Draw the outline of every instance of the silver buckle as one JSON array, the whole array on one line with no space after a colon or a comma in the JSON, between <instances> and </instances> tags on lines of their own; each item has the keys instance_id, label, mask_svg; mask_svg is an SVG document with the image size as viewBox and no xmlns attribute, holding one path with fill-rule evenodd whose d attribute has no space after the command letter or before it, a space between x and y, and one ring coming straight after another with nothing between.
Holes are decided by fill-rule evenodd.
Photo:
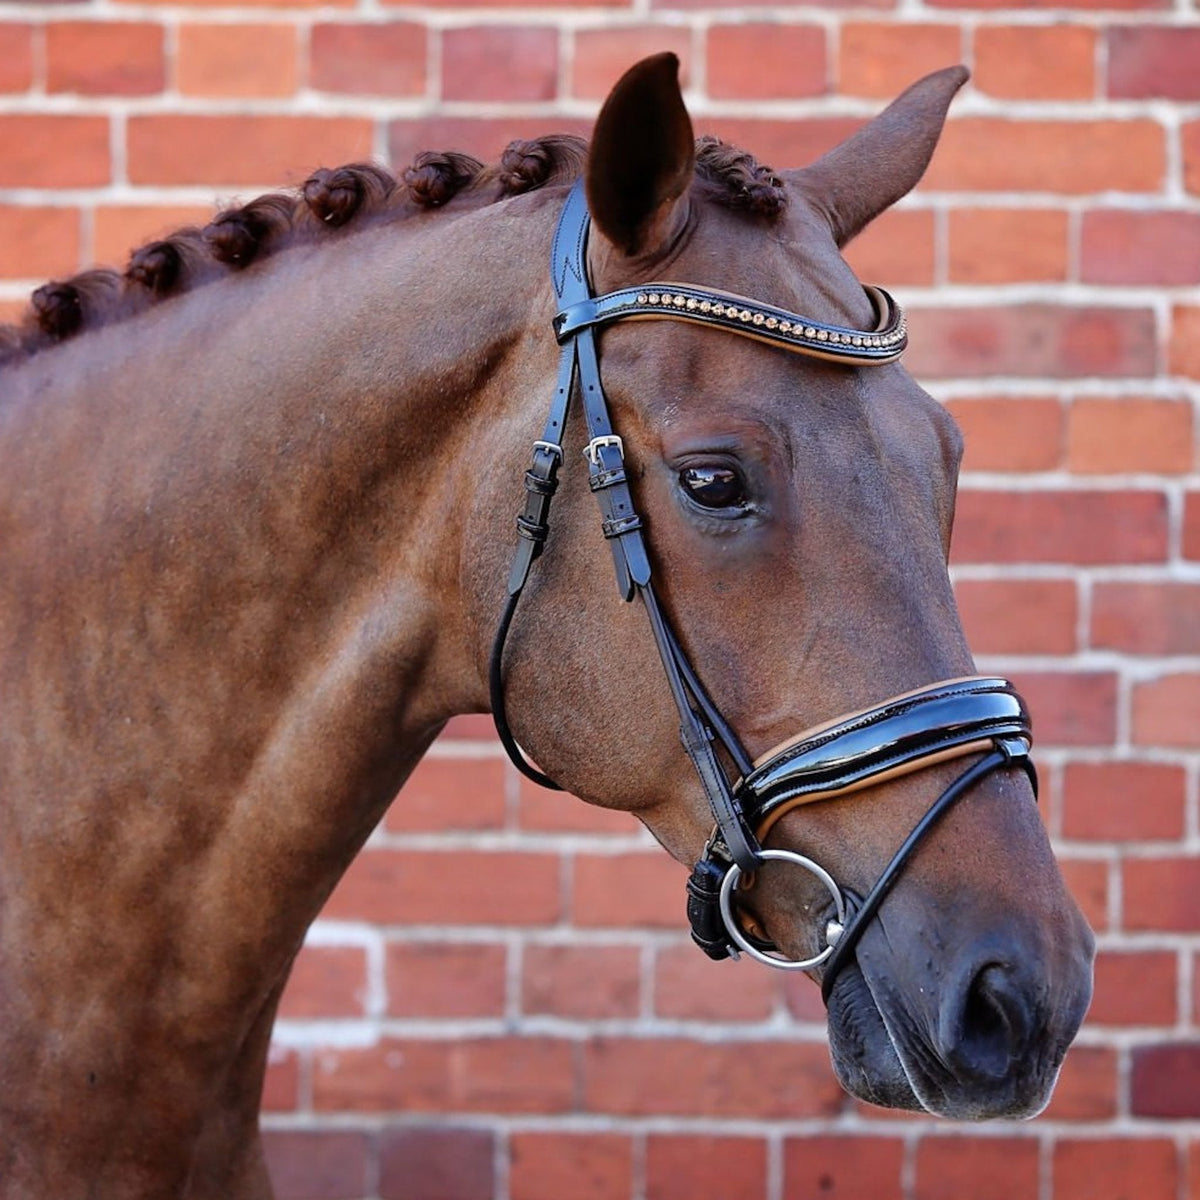
<instances>
[{"instance_id":1,"label":"silver buckle","mask_svg":"<svg viewBox=\"0 0 1200 1200\"><path fill-rule=\"evenodd\" d=\"M589 459L593 466L599 467L599 450L604 447L609 446L615 447L619 456L623 461L623 443L621 437L617 435L604 435L592 439L584 451L584 455Z\"/></svg>"}]
</instances>

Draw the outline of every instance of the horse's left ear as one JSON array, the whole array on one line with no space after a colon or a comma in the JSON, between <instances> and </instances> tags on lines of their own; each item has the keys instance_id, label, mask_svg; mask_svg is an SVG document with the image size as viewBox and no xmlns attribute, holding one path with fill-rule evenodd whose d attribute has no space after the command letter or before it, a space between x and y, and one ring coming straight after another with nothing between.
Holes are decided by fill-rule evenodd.
<instances>
[{"instance_id":1,"label":"horse's left ear","mask_svg":"<svg viewBox=\"0 0 1200 1200\"><path fill-rule=\"evenodd\" d=\"M828 218L837 246L843 246L873 219L916 186L927 167L940 136L949 104L970 73L962 66L943 69L916 82L874 119L809 167L785 173L789 183L799 187Z\"/></svg>"},{"instance_id":2,"label":"horse's left ear","mask_svg":"<svg viewBox=\"0 0 1200 1200\"><path fill-rule=\"evenodd\" d=\"M669 239L676 207L691 181L694 157L694 135L678 82L679 59L672 53L661 53L638 62L624 74L611 91L597 119L586 168L586 191L593 223L605 237L627 256L651 253Z\"/></svg>"}]
</instances>

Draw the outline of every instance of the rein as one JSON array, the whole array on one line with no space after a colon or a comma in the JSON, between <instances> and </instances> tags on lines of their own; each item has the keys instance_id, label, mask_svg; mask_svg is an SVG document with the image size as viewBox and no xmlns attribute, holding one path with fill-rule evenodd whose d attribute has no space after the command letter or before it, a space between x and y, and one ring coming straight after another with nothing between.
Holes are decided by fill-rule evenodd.
<instances>
[{"instance_id":1,"label":"rein","mask_svg":"<svg viewBox=\"0 0 1200 1200\"><path fill-rule=\"evenodd\" d=\"M831 325L757 301L692 284L657 282L593 297L586 271L586 243L590 219L582 180L567 200L553 238L551 276L560 309L552 325L562 350L556 389L542 437L534 443L532 467L525 473L526 503L516 522L520 538L507 583L507 600L493 645L489 670L492 711L500 741L517 769L543 787L562 789L526 759L507 722L503 675L504 647L520 596L549 533L548 515L563 460L562 439L571 400L578 390L590 440L584 452L623 600L642 599L679 717L681 739L706 795L716 828L688 881L688 913L694 941L712 958L737 957L739 950L768 965L797 971L823 966L822 991L827 1000L834 980L914 850L950 807L982 777L1001 767L1019 766L1036 786L1028 713L1011 684L1001 678L981 677L942 681L808 731L753 761L700 682L656 598L642 521L629 490L621 438L614 432L601 382L595 330L617 320L668 319L704 324L804 355L860 368L895 361L907 345L906 319L896 302L881 288L865 288L878 317L875 329L863 330ZM942 793L905 840L865 899L845 890L815 861L789 850L764 849L762 843L776 821L798 805L834 798L946 760L984 754ZM825 930L825 948L809 959L789 961L744 928L733 899L739 884L767 861L786 861L814 874L830 892L834 915ZM733 783L717 752L721 751L736 772Z\"/></svg>"}]
</instances>

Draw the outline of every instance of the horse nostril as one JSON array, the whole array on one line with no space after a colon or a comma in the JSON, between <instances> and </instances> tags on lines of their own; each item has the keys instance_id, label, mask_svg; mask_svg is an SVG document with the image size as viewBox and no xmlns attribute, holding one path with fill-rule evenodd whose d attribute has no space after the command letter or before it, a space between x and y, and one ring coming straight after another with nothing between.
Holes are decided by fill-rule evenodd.
<instances>
[{"instance_id":1,"label":"horse nostril","mask_svg":"<svg viewBox=\"0 0 1200 1200\"><path fill-rule=\"evenodd\" d=\"M1010 1071L1013 1062L1025 1054L1032 1024L1029 1004L1012 970L996 963L989 963L972 977L961 996L948 996L943 1012L943 1051L948 1065L961 1077L1000 1079Z\"/></svg>"}]
</instances>

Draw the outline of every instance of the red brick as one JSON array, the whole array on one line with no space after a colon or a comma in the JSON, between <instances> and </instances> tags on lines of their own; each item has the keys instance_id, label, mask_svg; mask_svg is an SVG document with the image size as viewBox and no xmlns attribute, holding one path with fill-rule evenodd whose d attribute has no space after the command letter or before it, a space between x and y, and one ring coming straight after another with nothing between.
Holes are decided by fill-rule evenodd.
<instances>
[{"instance_id":1,"label":"red brick","mask_svg":"<svg viewBox=\"0 0 1200 1200\"><path fill-rule=\"evenodd\" d=\"M143 185L275 185L300 183L316 167L369 158L372 150L372 121L368 119L302 116L154 114L130 116L128 123L129 181Z\"/></svg>"},{"instance_id":2,"label":"red brick","mask_svg":"<svg viewBox=\"0 0 1200 1200\"><path fill-rule=\"evenodd\" d=\"M440 941L431 943L391 942L386 948L385 969L388 1014L400 1017L424 1017L448 1019L464 1017L502 1016L505 1010L507 952L501 944L449 943Z\"/></svg>"},{"instance_id":3,"label":"red brick","mask_svg":"<svg viewBox=\"0 0 1200 1200\"><path fill-rule=\"evenodd\" d=\"M429 35L424 25L406 21L385 24L365 23L318 23L312 28L310 55L310 83L317 90L339 93L390 96L422 96L427 84L426 66Z\"/></svg>"},{"instance_id":4,"label":"red brick","mask_svg":"<svg viewBox=\"0 0 1200 1200\"><path fill-rule=\"evenodd\" d=\"M101 116L83 116L31 113L8 113L0 123L0 187L66 188L100 186L110 182L110 134L108 118ZM46 147L53 147L53 153L46 153Z\"/></svg>"},{"instance_id":5,"label":"red brick","mask_svg":"<svg viewBox=\"0 0 1200 1200\"><path fill-rule=\"evenodd\" d=\"M507 761L497 756L481 757L446 757L440 756L425 756L417 766L388 810L384 825L390 832L499 829L504 826L507 811L506 784L508 773Z\"/></svg>"},{"instance_id":6,"label":"red brick","mask_svg":"<svg viewBox=\"0 0 1200 1200\"><path fill-rule=\"evenodd\" d=\"M982 26L976 31L973 84L981 92L1002 98L1020 100L1090 100L1095 96L1096 84L1095 68L1096 32L1089 27L1064 23L1046 26L1026 25Z\"/></svg>"},{"instance_id":7,"label":"red brick","mask_svg":"<svg viewBox=\"0 0 1200 1200\"><path fill-rule=\"evenodd\" d=\"M1111 490L1007 492L964 487L959 494L953 542L953 559L960 563L1057 563L1087 565L1164 562L1167 550L1167 516L1165 496L1155 491Z\"/></svg>"},{"instance_id":8,"label":"red brick","mask_svg":"<svg viewBox=\"0 0 1200 1200\"><path fill-rule=\"evenodd\" d=\"M880 216L849 244L844 254L852 268L861 279L886 283L889 287L899 285L920 286L933 284L935 267L935 222L933 211L912 209L891 209Z\"/></svg>"},{"instance_id":9,"label":"red brick","mask_svg":"<svg viewBox=\"0 0 1200 1200\"><path fill-rule=\"evenodd\" d=\"M713 961L689 943L660 950L655 959L655 1013L664 1018L725 1022L734 1021L764 1021L773 1014L778 996L777 972L753 969L749 962Z\"/></svg>"},{"instance_id":10,"label":"red brick","mask_svg":"<svg viewBox=\"0 0 1200 1200\"><path fill-rule=\"evenodd\" d=\"M400 851L370 847L358 856L324 908L327 916L387 923L467 924L521 926L555 923L561 916L559 876L561 863L556 855L500 851Z\"/></svg>"},{"instance_id":11,"label":"red brick","mask_svg":"<svg viewBox=\"0 0 1200 1200\"><path fill-rule=\"evenodd\" d=\"M1075 195L1109 191L1156 192L1162 189L1166 167L1166 147L1163 127L1148 117L1119 120L1010 120L993 117L966 117L951 120L947 125L923 184L930 190L1021 191Z\"/></svg>"},{"instance_id":12,"label":"red brick","mask_svg":"<svg viewBox=\"0 0 1200 1200\"><path fill-rule=\"evenodd\" d=\"M1139 745L1179 747L1185 749L1196 749L1200 742L1200 673L1181 672L1135 684L1132 702L1132 741Z\"/></svg>"},{"instance_id":13,"label":"red brick","mask_svg":"<svg viewBox=\"0 0 1200 1200\"><path fill-rule=\"evenodd\" d=\"M1200 379L1200 306L1176 305L1172 309L1172 318L1169 348L1169 372L1193 379Z\"/></svg>"},{"instance_id":14,"label":"red brick","mask_svg":"<svg viewBox=\"0 0 1200 1200\"><path fill-rule=\"evenodd\" d=\"M1173 951L1159 950L1132 951L1120 950L1101 950L1096 957L1093 1000L1087 1018L1089 1025L1138 1026L1174 1026L1177 1020L1177 956Z\"/></svg>"},{"instance_id":15,"label":"red brick","mask_svg":"<svg viewBox=\"0 0 1200 1200\"><path fill-rule=\"evenodd\" d=\"M265 1155L277 1200L343 1200L347 1197L367 1194L371 1141L366 1133L355 1131L331 1130L266 1130L263 1136Z\"/></svg>"},{"instance_id":16,"label":"red brick","mask_svg":"<svg viewBox=\"0 0 1200 1200\"><path fill-rule=\"evenodd\" d=\"M616 79L633 63L651 54L663 51L672 51L680 58L680 78L684 88L689 85L691 76L690 63L692 36L690 30L680 27L646 25L642 26L577 30L574 37L571 93L578 97L602 100L608 93Z\"/></svg>"},{"instance_id":17,"label":"red brick","mask_svg":"<svg viewBox=\"0 0 1200 1200\"><path fill-rule=\"evenodd\" d=\"M299 1054L294 1050L271 1046L269 1053L260 1107L266 1112L283 1112L296 1110L299 1105L300 1077L301 1066Z\"/></svg>"},{"instance_id":18,"label":"red brick","mask_svg":"<svg viewBox=\"0 0 1200 1200\"><path fill-rule=\"evenodd\" d=\"M1066 579L1006 579L958 580L955 589L957 603L969 644L977 654L1071 654L1076 648L1077 601L1075 581Z\"/></svg>"},{"instance_id":19,"label":"red brick","mask_svg":"<svg viewBox=\"0 0 1200 1200\"><path fill-rule=\"evenodd\" d=\"M806 165L851 135L864 123L860 120L836 117L825 117L804 119L766 118L747 116L710 116L696 118L697 133L711 133L754 154L758 159L780 169Z\"/></svg>"},{"instance_id":20,"label":"red brick","mask_svg":"<svg viewBox=\"0 0 1200 1200\"><path fill-rule=\"evenodd\" d=\"M742 1117L799 1119L808 1116L831 1116L841 1110L843 1094L832 1074L825 1045L792 1041L699 1041L682 1038L649 1039L597 1037L584 1046L584 1104L588 1110L623 1115L666 1115L718 1117L728 1120Z\"/></svg>"},{"instance_id":21,"label":"red brick","mask_svg":"<svg viewBox=\"0 0 1200 1200\"><path fill-rule=\"evenodd\" d=\"M1052 470L1061 465L1064 453L1065 421L1063 406L1057 399L1047 396L982 396L952 399L946 406L961 427L965 444L963 471L1035 471Z\"/></svg>"},{"instance_id":22,"label":"red brick","mask_svg":"<svg viewBox=\"0 0 1200 1200\"><path fill-rule=\"evenodd\" d=\"M1138 931L1193 933L1200 927L1200 857L1181 856L1128 858L1122 865L1125 928Z\"/></svg>"},{"instance_id":23,"label":"red brick","mask_svg":"<svg viewBox=\"0 0 1200 1200\"><path fill-rule=\"evenodd\" d=\"M826 1019L826 1010L820 994L820 989L808 976L798 972L785 972L781 984L787 1009L792 1018L798 1021L815 1023L824 1026Z\"/></svg>"},{"instance_id":24,"label":"red brick","mask_svg":"<svg viewBox=\"0 0 1200 1200\"><path fill-rule=\"evenodd\" d=\"M176 65L178 86L181 94L210 97L268 97L293 95L298 87L298 53L297 32L294 26L281 24L185 24L180 26Z\"/></svg>"},{"instance_id":25,"label":"red brick","mask_svg":"<svg viewBox=\"0 0 1200 1200\"><path fill-rule=\"evenodd\" d=\"M1181 130L1181 139L1183 154L1184 184L1190 193L1200 193L1200 120L1183 123Z\"/></svg>"},{"instance_id":26,"label":"red brick","mask_svg":"<svg viewBox=\"0 0 1200 1200\"><path fill-rule=\"evenodd\" d=\"M1037 1200L1039 1193L1039 1144L1035 1137L974 1137L968 1136L924 1136L917 1142L916 1188L921 1200L960 1200L968 1195L973 1200Z\"/></svg>"},{"instance_id":27,"label":"red brick","mask_svg":"<svg viewBox=\"0 0 1200 1200\"><path fill-rule=\"evenodd\" d=\"M635 946L593 945L531 945L526 946L523 954L522 1009L526 1014L545 1014L578 1019L628 1018L636 1016L640 1009L641 981L641 951Z\"/></svg>"},{"instance_id":28,"label":"red brick","mask_svg":"<svg viewBox=\"0 0 1200 1200\"><path fill-rule=\"evenodd\" d=\"M784 1139L784 1194L791 1200L903 1200L902 1175L904 1159L904 1142L898 1138L878 1136L849 1136L818 1134Z\"/></svg>"},{"instance_id":29,"label":"red brick","mask_svg":"<svg viewBox=\"0 0 1200 1200\"><path fill-rule=\"evenodd\" d=\"M680 929L685 922L687 871L662 850L614 855L577 855L574 861L573 920L581 927L630 927Z\"/></svg>"},{"instance_id":30,"label":"red brick","mask_svg":"<svg viewBox=\"0 0 1200 1200\"><path fill-rule=\"evenodd\" d=\"M495 1134L486 1129L449 1127L435 1128L422 1127L387 1130L381 1140L379 1194L382 1200L491 1200L495 1194Z\"/></svg>"},{"instance_id":31,"label":"red brick","mask_svg":"<svg viewBox=\"0 0 1200 1200\"><path fill-rule=\"evenodd\" d=\"M575 1108L574 1045L568 1040L529 1036L422 1041L389 1039L367 1048L327 1049L317 1052L313 1075L313 1106L316 1111L353 1112L452 1112L563 1113Z\"/></svg>"},{"instance_id":32,"label":"red brick","mask_svg":"<svg viewBox=\"0 0 1200 1200\"><path fill-rule=\"evenodd\" d=\"M1189 286L1200 274L1200 215L1179 210L1136 211L1120 209L1094 209L1083 214L1081 250L1081 279L1087 283Z\"/></svg>"},{"instance_id":33,"label":"red brick","mask_svg":"<svg viewBox=\"0 0 1200 1200\"><path fill-rule=\"evenodd\" d=\"M979 284L1002 284L1022 282L1057 282L1067 279L1069 219L1065 209L1042 209L967 208L952 210L949 215L949 277L952 282Z\"/></svg>"},{"instance_id":34,"label":"red brick","mask_svg":"<svg viewBox=\"0 0 1200 1200\"><path fill-rule=\"evenodd\" d=\"M905 364L917 378L973 378L993 376L1072 378L1080 376L1153 376L1156 372L1157 347L1154 314L1149 307L1075 307L1066 305L1033 303L1010 307L966 306L910 310L911 340Z\"/></svg>"},{"instance_id":35,"label":"red brick","mask_svg":"<svg viewBox=\"0 0 1200 1200\"><path fill-rule=\"evenodd\" d=\"M28 24L5 22L0 25L0 92L7 93L25 92L33 85L33 27Z\"/></svg>"},{"instance_id":36,"label":"red brick","mask_svg":"<svg viewBox=\"0 0 1200 1200\"><path fill-rule=\"evenodd\" d=\"M47 89L51 93L65 92L95 95L148 95L161 92L165 85L164 29L162 25L148 22L64 21L46 25Z\"/></svg>"},{"instance_id":37,"label":"red brick","mask_svg":"<svg viewBox=\"0 0 1200 1200\"><path fill-rule=\"evenodd\" d=\"M93 254L96 261L124 267L133 251L153 239L163 237L185 226L207 224L215 213L213 205L148 205L98 205L93 211Z\"/></svg>"},{"instance_id":38,"label":"red brick","mask_svg":"<svg viewBox=\"0 0 1200 1200\"><path fill-rule=\"evenodd\" d=\"M1059 1138L1053 1148L1053 1195L1056 1200L1148 1200L1152 1197L1166 1199L1176 1196L1178 1184L1177 1156L1174 1142L1165 1138L1114 1137L1110 1136L1091 1139Z\"/></svg>"},{"instance_id":39,"label":"red brick","mask_svg":"<svg viewBox=\"0 0 1200 1200\"><path fill-rule=\"evenodd\" d=\"M1200 560L1200 491L1190 491L1185 494L1183 525L1183 553L1185 558L1192 560Z\"/></svg>"},{"instance_id":40,"label":"red brick","mask_svg":"<svg viewBox=\"0 0 1200 1200\"><path fill-rule=\"evenodd\" d=\"M767 1148L764 1139L752 1137L697 1136L650 1134L646 1147L646 1200L757 1200L767 1192Z\"/></svg>"},{"instance_id":41,"label":"red brick","mask_svg":"<svg viewBox=\"0 0 1200 1200\"><path fill-rule=\"evenodd\" d=\"M451 741L463 740L487 742L499 748L493 717L490 713L470 713L453 716L446 724L439 737ZM430 148L433 143L422 143L417 150ZM411 154L395 161L406 162L413 156Z\"/></svg>"},{"instance_id":42,"label":"red brick","mask_svg":"<svg viewBox=\"0 0 1200 1200\"><path fill-rule=\"evenodd\" d=\"M1200 79L1195 66L1200 59L1200 28L1178 24L1167 26L1116 26L1107 30L1108 95L1117 98L1162 98L1187 101L1200 99Z\"/></svg>"},{"instance_id":43,"label":"red brick","mask_svg":"<svg viewBox=\"0 0 1200 1200\"><path fill-rule=\"evenodd\" d=\"M629 1136L615 1134L517 1132L510 1139L511 1161L508 1196L513 1200L611 1200L630 1200L633 1186L633 1147Z\"/></svg>"},{"instance_id":44,"label":"red brick","mask_svg":"<svg viewBox=\"0 0 1200 1200\"><path fill-rule=\"evenodd\" d=\"M641 828L640 821L630 813L589 804L568 793L543 788L521 776L518 781L518 823L522 829L540 832L569 832L629 836Z\"/></svg>"},{"instance_id":45,"label":"red brick","mask_svg":"<svg viewBox=\"0 0 1200 1200\"><path fill-rule=\"evenodd\" d=\"M301 949L294 965L280 1005L280 1016L287 1018L318 1018L363 1016L366 992L366 954L362 947L307 945Z\"/></svg>"},{"instance_id":46,"label":"red brick","mask_svg":"<svg viewBox=\"0 0 1200 1200\"><path fill-rule=\"evenodd\" d=\"M69 274L80 268L80 211L73 207L0 205L0 259L5 275L12 277L43 278Z\"/></svg>"},{"instance_id":47,"label":"red brick","mask_svg":"<svg viewBox=\"0 0 1200 1200\"><path fill-rule=\"evenodd\" d=\"M1040 746L1102 746L1111 744L1116 734L1117 680L1115 673L1098 670L1058 670L1013 672L1014 680L1027 702L1032 715L1035 740Z\"/></svg>"},{"instance_id":48,"label":"red brick","mask_svg":"<svg viewBox=\"0 0 1200 1200\"><path fill-rule=\"evenodd\" d=\"M558 72L558 31L552 27L523 25L511 27L496 25L447 29L442 36L442 93L444 99L458 101L532 101L553 99L557 95Z\"/></svg>"},{"instance_id":49,"label":"red brick","mask_svg":"<svg viewBox=\"0 0 1200 1200\"><path fill-rule=\"evenodd\" d=\"M1093 591L1091 644L1098 648L1114 649L1133 654L1170 655L1200 654L1200 584L1163 580L1155 582L1096 582Z\"/></svg>"},{"instance_id":50,"label":"red brick","mask_svg":"<svg viewBox=\"0 0 1200 1200\"><path fill-rule=\"evenodd\" d=\"M1086 920L1096 931L1103 931L1109 927L1109 867L1106 861L1070 858L1059 860L1059 866L1070 893L1079 906Z\"/></svg>"},{"instance_id":51,"label":"red brick","mask_svg":"<svg viewBox=\"0 0 1200 1200\"><path fill-rule=\"evenodd\" d=\"M744 24L716 24L709 29L707 40L708 94L719 99L790 99L823 95L828 89L826 40L824 30L817 25L751 22Z\"/></svg>"},{"instance_id":52,"label":"red brick","mask_svg":"<svg viewBox=\"0 0 1200 1200\"><path fill-rule=\"evenodd\" d=\"M843 94L876 97L889 100L926 73L963 61L964 40L962 32L957 26L919 23L863 23L850 21L843 25L840 33L837 78L839 92Z\"/></svg>"},{"instance_id":53,"label":"red brick","mask_svg":"<svg viewBox=\"0 0 1200 1200\"><path fill-rule=\"evenodd\" d=\"M1146 397L1080 398L1068 407L1068 467L1075 474L1140 472L1144 473L1181 474L1189 472L1195 461L1192 404L1184 399Z\"/></svg>"},{"instance_id":54,"label":"red brick","mask_svg":"<svg viewBox=\"0 0 1200 1200\"><path fill-rule=\"evenodd\" d=\"M1045 1111L1047 1120L1080 1121L1106 1121L1116 1117L1118 1109L1119 1074L1117 1053L1110 1047L1075 1044L1067 1053L1051 1100Z\"/></svg>"},{"instance_id":55,"label":"red brick","mask_svg":"<svg viewBox=\"0 0 1200 1200\"><path fill-rule=\"evenodd\" d=\"M1146 840L1169 840L1183 837L1186 797L1186 778L1182 766L1135 761L1068 762L1063 775L1062 834L1068 839L1119 842Z\"/></svg>"}]
</instances>

